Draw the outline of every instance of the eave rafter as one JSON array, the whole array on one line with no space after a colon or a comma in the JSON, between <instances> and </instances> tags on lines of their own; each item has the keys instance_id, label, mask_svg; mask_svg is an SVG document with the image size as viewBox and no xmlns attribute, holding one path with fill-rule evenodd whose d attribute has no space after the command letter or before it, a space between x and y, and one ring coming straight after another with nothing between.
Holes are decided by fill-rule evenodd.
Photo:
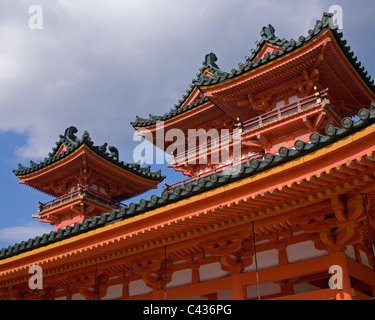
<instances>
[{"instance_id":1,"label":"eave rafter","mask_svg":"<svg viewBox=\"0 0 375 320\"><path fill-rule=\"evenodd\" d=\"M347 84L344 83L343 79L341 79L333 69L331 65L329 65L325 58L323 61L324 67L328 69L331 75L335 80L335 83L340 85L348 96L350 96L355 105L360 106L362 106L361 102L358 100L352 92L351 88L349 88ZM350 110L351 112L353 111L351 110Z\"/></svg>"}]
</instances>

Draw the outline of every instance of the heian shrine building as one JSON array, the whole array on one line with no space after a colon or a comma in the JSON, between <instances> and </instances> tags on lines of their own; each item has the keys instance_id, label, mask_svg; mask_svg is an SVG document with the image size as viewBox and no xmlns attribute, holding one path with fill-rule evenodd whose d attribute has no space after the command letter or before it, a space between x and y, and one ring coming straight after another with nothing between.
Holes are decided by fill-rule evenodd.
<instances>
[{"instance_id":1,"label":"heian shrine building","mask_svg":"<svg viewBox=\"0 0 375 320\"><path fill-rule=\"evenodd\" d=\"M159 123L163 122L165 131L178 129L185 133L190 129L240 130L241 157L234 157L235 140L229 140L227 150L232 157L230 161L211 161L219 143L207 139L205 161L187 161L201 158L200 149L172 153L174 169L185 174L187 179L164 187L164 191L134 202L130 199L156 187L165 177L147 167L121 161L116 147L94 145L87 131L80 138L75 127L68 128L43 162L22 166L14 171L20 182L56 198L48 203L40 203L35 215L40 221L54 225L56 230L0 250L0 299L168 299L248 300L255 299L296 299L367 300L375 296L375 101L375 85L344 39L342 33L332 27L332 15L325 13L308 35L287 41L276 37L274 28L270 25L262 30L261 39L238 69L227 72L220 69L213 53L206 55L203 65L187 92L173 109L161 116L137 117L132 126L142 135L149 131L155 137ZM37 265L43 269L43 289L29 289L30 267ZM164 151L168 151L173 142L165 142Z\"/></svg>"}]
</instances>

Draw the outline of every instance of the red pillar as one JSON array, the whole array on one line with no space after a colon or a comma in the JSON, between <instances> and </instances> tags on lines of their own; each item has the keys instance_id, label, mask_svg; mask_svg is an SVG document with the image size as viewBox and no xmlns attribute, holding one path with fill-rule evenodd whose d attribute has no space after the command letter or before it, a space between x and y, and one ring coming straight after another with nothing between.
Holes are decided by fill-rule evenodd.
<instances>
[{"instance_id":1,"label":"red pillar","mask_svg":"<svg viewBox=\"0 0 375 320\"><path fill-rule=\"evenodd\" d=\"M166 295L164 290L153 290L153 294L152 299L155 300L166 300Z\"/></svg>"},{"instance_id":2,"label":"red pillar","mask_svg":"<svg viewBox=\"0 0 375 320\"><path fill-rule=\"evenodd\" d=\"M245 286L242 283L242 275L241 273L231 274L232 290L232 300L245 300L247 299L247 295Z\"/></svg>"}]
</instances>

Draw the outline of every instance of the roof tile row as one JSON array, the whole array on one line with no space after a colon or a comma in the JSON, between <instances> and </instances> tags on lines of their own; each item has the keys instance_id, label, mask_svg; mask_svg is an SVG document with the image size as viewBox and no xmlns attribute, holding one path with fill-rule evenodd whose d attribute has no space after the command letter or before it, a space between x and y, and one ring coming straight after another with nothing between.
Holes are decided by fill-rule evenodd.
<instances>
[{"instance_id":1,"label":"roof tile row","mask_svg":"<svg viewBox=\"0 0 375 320\"><path fill-rule=\"evenodd\" d=\"M75 127L71 127L65 130L65 135L60 135L60 140L56 142L56 146L52 150L48 157L44 158L45 159L38 164L30 160L30 166L26 167L21 164L20 163L18 169L14 170L15 175L20 176L26 175L32 173L50 165L68 156L79 148L84 144L88 146L93 151L103 158L120 167L128 171L148 179L158 181L162 181L166 177L161 175L161 171L151 172L150 170L150 166L142 167L136 163L128 163L119 160L119 155L118 151L115 147L111 146L108 147L109 153L107 150L107 143L101 146L95 146L89 134L86 130L80 139L73 135L78 131ZM62 144L67 149L59 153L57 153Z\"/></svg>"}]
</instances>

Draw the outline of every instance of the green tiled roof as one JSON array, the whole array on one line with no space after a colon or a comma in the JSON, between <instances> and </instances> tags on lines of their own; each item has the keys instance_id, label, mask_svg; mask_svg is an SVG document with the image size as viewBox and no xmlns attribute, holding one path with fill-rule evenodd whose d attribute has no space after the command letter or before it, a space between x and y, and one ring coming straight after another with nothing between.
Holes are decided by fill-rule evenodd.
<instances>
[{"instance_id":1,"label":"green tiled roof","mask_svg":"<svg viewBox=\"0 0 375 320\"><path fill-rule=\"evenodd\" d=\"M72 126L65 130L65 134L59 136L60 140L55 143L56 145L44 160L39 163L36 163L30 160L30 165L27 167L20 164L18 169L12 171L19 177L35 172L52 164L68 156L79 148L84 144L101 157L122 168L130 172L147 179L160 182L166 178L161 175L161 171L151 172L150 170L150 166L142 167L136 163L128 163L119 160L119 154L118 149L112 146L108 146L108 153L107 150L107 143L101 146L95 146L87 131L84 132L81 138L75 136L78 130ZM57 152L62 145L66 146L66 150L57 154Z\"/></svg>"},{"instance_id":2,"label":"green tiled roof","mask_svg":"<svg viewBox=\"0 0 375 320\"><path fill-rule=\"evenodd\" d=\"M167 113L162 116L155 116L150 114L148 118L142 118L136 115L136 120L130 124L134 127L144 127L156 124L156 122L161 121L165 121L178 115L182 113L195 108L209 101L210 100L205 97L198 99L190 104L183 107L182 106L193 91L193 89L197 87L194 83L196 80L202 77L208 77L204 75L204 71L208 71L215 76L219 76L224 74L224 70L223 72L216 63L217 59L216 55L211 52L205 56L205 59L202 63L203 67L199 69L199 73L196 74L197 79L193 79L189 89L186 90L186 94L182 95L182 99L178 99L178 104L175 104L173 108Z\"/></svg>"},{"instance_id":3,"label":"green tiled roof","mask_svg":"<svg viewBox=\"0 0 375 320\"><path fill-rule=\"evenodd\" d=\"M244 63L239 63L239 69L231 69L231 73L225 73L211 77L202 77L194 82L200 86L204 86L216 84L228 79L233 78L263 65L284 55L302 46L311 41L321 34L331 26L331 19L334 15L330 13L324 13L322 19L317 21L314 29L308 30L308 37L301 36L296 40L292 39L288 41L285 39L281 39L275 36L274 29L271 25L264 27L260 34L262 36L261 41L256 42L256 48L251 50L251 56L245 58L246 62ZM337 30L337 28L331 29L334 36L343 52L357 72L365 82L370 89L375 92L374 80L372 80L368 73L354 55L346 40L342 40L343 34ZM263 59L256 58L255 62L252 62L266 42L281 47L281 51L275 49L272 54L266 53Z\"/></svg>"},{"instance_id":4,"label":"green tiled roof","mask_svg":"<svg viewBox=\"0 0 375 320\"><path fill-rule=\"evenodd\" d=\"M144 127L156 124L159 121L164 121L174 117L178 115L201 105L209 101L207 98L202 98L195 101L191 104L183 107L177 107L173 109L172 109L167 113L162 116L154 116L150 114L148 119L137 116L135 122L131 122L132 127ZM181 104L183 103L182 101Z\"/></svg>"},{"instance_id":5,"label":"green tiled roof","mask_svg":"<svg viewBox=\"0 0 375 320\"><path fill-rule=\"evenodd\" d=\"M326 30L330 28L338 44L350 63L369 88L375 93L375 86L373 81L368 73L358 60L349 46L347 46L347 41L342 39L344 35L336 29L331 29L331 20L334 14L328 13L324 13L322 19L317 21L314 29L309 30L307 36L300 36L298 40L290 39L292 40L281 39L275 36L275 31L272 25L265 26L260 33L262 40L255 42L256 48L251 50L251 55L245 58L245 63L239 63L238 69L232 69L231 72L225 72L219 69L216 63L217 57L213 58L214 65L207 62L207 54L206 59L203 63L204 66L193 80L189 90L187 90L188 94L183 96L183 100L179 100L179 104L174 106L178 111L182 104L195 87L208 86L217 84L236 77L264 65L269 62L277 59L301 47L316 38ZM148 119L136 118L135 122L131 122L132 127L143 127L155 124L159 120L163 121L175 116L192 108L192 106L186 106L178 113L173 109L168 113L160 117L152 116ZM272 54L266 53L262 59L256 57L266 43L279 46L281 51L275 49ZM212 77L205 75L203 71L207 70L214 74ZM195 106L201 105L202 101L198 102Z\"/></svg>"},{"instance_id":6,"label":"green tiled roof","mask_svg":"<svg viewBox=\"0 0 375 320\"><path fill-rule=\"evenodd\" d=\"M104 213L100 216L92 218L65 228L42 235L0 250L0 260L72 237L106 225L106 224L124 220L134 216L141 215L149 211L193 196L251 176L298 158L327 146L375 123L375 101L373 101L370 109L361 109L358 114L359 120L354 121L350 118L344 118L342 121L343 128L337 128L332 125L327 126L325 135L311 134L309 143L297 140L293 149L288 149L284 147L280 148L278 153L274 154L267 153L262 159L252 159L249 164L242 164L236 174L216 173L207 178L199 178L196 182L188 183L170 190L164 190L161 194L151 196L150 199L142 199L138 202L129 204L129 206L113 210L108 213Z\"/></svg>"}]
</instances>

